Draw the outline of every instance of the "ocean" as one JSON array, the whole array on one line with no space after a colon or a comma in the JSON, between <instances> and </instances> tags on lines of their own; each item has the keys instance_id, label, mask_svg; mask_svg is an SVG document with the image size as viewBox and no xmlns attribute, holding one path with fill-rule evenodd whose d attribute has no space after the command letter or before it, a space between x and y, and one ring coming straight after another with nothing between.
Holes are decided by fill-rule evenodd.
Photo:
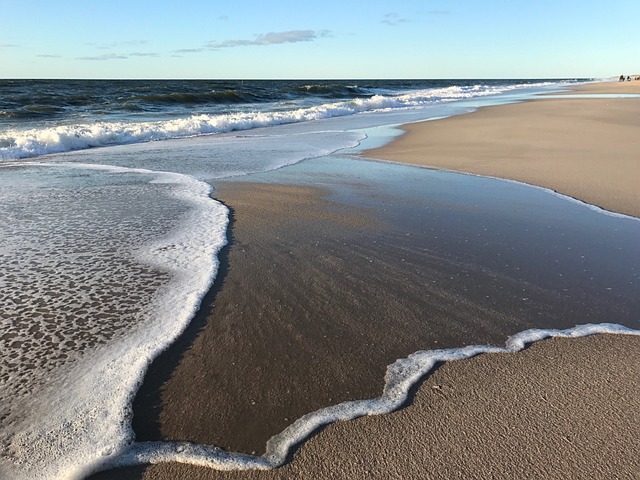
<instances>
[{"instance_id":1,"label":"ocean","mask_svg":"<svg viewBox=\"0 0 640 480\"><path fill-rule=\"evenodd\" d=\"M0 80L0 357L0 478L31 479L79 478L105 466L172 458L233 468L270 466L286 456L287 446L304 437L318 419L307 419L277 441L270 458L227 454L207 446L168 443L136 444L131 426L131 402L150 362L182 333L218 273L218 252L227 243L228 208L209 197L217 179L267 172L350 149L376 147L398 134L393 125L466 113L485 105L522 101L541 93L559 91L581 80L533 80L161 81ZM316 414L316 418L348 418L372 411L389 411L404 396L418 370L434 361L434 355L395 367L400 372L386 390L397 391L377 403L363 403ZM474 352L445 352L442 358L457 358ZM535 338L538 332L515 338L513 345ZM623 327L607 326L613 332Z\"/></svg>"},{"instance_id":2,"label":"ocean","mask_svg":"<svg viewBox=\"0 0 640 480\"><path fill-rule=\"evenodd\" d=\"M359 113L420 108L429 105L559 85L565 82L537 80L484 80L312 81L124 81L0 80L0 159L15 159L88 148L247 130L264 127L355 115Z\"/></svg>"}]
</instances>

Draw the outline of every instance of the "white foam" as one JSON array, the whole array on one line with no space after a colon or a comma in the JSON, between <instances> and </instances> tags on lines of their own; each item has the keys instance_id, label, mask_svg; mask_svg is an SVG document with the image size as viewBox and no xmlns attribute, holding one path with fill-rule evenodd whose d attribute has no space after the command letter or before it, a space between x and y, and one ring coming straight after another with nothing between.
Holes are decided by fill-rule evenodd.
<instances>
[{"instance_id":1,"label":"white foam","mask_svg":"<svg viewBox=\"0 0 640 480\"><path fill-rule=\"evenodd\" d=\"M11 427L15 430L8 449L0 463L0 477L18 479L52 479L81 478L106 458L116 455L133 441L133 433L130 426L130 404L149 363L181 333L194 315L211 284L218 268L217 252L226 244L227 208L209 197L211 187L205 183L184 175L108 166L73 164L62 166L56 163L55 168L98 169L116 173L141 173L153 176L154 182L176 184L175 195L192 207L182 225L171 234L140 249L139 261L172 274L169 283L162 287L149 306L149 314L131 334L100 347L69 367L48 391L47 400L34 406L30 418Z\"/></svg>"},{"instance_id":2,"label":"white foam","mask_svg":"<svg viewBox=\"0 0 640 480\"><path fill-rule=\"evenodd\" d=\"M76 161L87 163L105 164L182 173L201 179L217 179L273 170L308 159L329 155L339 150L356 147L365 135L359 132L337 131L290 132L288 126L242 135L228 135L210 136L178 140L170 140L160 143L151 143L95 149L90 152L79 151L48 158L47 161ZM12 163L17 162L4 162L0 164Z\"/></svg>"},{"instance_id":3,"label":"white foam","mask_svg":"<svg viewBox=\"0 0 640 480\"><path fill-rule=\"evenodd\" d=\"M341 420L351 420L362 416L385 414L397 410L406 402L411 388L432 369L436 363L466 359L485 353L514 353L522 350L527 344L551 337L565 337L574 338L603 333L614 334L640 335L639 331L621 325L604 323L580 325L566 330L548 329L532 329L521 332L509 338L504 347L492 346L472 346L450 349L419 351L388 366L382 395L374 399L345 402L316 411L300 418L282 432L268 440L266 452L263 456L229 453L214 447L180 442L162 442L134 443L120 454L107 459L99 466L101 470L118 467L164 462L180 462L222 470L235 470L275 468L285 463L293 448L305 440L320 427Z\"/></svg>"},{"instance_id":4,"label":"white foam","mask_svg":"<svg viewBox=\"0 0 640 480\"><path fill-rule=\"evenodd\" d=\"M533 89L554 84L548 83L500 86L488 86L476 85L467 87L455 86L445 88L420 90L398 95L375 95L369 98L361 98L284 111L244 112L215 115L196 115L185 118L154 122L100 122L66 125L37 129L10 129L0 133L0 160L24 158L103 146L126 144L221 133L345 116L366 112L374 112L421 107L435 102L450 101L500 94L524 88Z\"/></svg>"}]
</instances>

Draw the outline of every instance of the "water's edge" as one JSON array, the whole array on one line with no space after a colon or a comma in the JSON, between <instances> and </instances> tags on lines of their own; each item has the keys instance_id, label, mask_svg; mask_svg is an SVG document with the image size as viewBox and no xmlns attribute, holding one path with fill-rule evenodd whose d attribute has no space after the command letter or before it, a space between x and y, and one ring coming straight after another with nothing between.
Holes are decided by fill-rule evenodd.
<instances>
[{"instance_id":1,"label":"water's edge","mask_svg":"<svg viewBox=\"0 0 640 480\"><path fill-rule=\"evenodd\" d=\"M287 462L293 450L306 440L321 427L339 421L352 420L362 416L387 414L399 409L407 402L411 388L423 380L437 363L468 359L484 353L518 353L529 344L554 337L575 338L598 334L640 335L640 331L616 324L602 323L579 325L569 329L528 329L510 337L504 346L478 345L447 349L418 351L389 365L386 372L383 393L377 398L345 402L318 410L303 416L267 442L266 454L259 456L224 451L218 447L184 442L134 442L116 456L110 458L95 466L88 474L119 468L169 462L185 463L220 470L273 469Z\"/></svg>"}]
</instances>

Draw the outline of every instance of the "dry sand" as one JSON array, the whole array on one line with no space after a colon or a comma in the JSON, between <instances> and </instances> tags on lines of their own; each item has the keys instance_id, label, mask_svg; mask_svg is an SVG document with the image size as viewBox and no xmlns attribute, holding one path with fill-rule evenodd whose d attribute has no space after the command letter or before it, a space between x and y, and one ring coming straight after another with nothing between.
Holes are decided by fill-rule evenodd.
<instances>
[{"instance_id":1,"label":"dry sand","mask_svg":"<svg viewBox=\"0 0 640 480\"><path fill-rule=\"evenodd\" d=\"M551 98L516 104L483 108L471 114L434 121L410 124L402 128L408 132L389 145L364 153L368 157L509 179L545 187L609 210L640 217L640 98L576 99ZM640 93L640 81L591 84L579 87L578 93Z\"/></svg>"},{"instance_id":2,"label":"dry sand","mask_svg":"<svg viewBox=\"0 0 640 480\"><path fill-rule=\"evenodd\" d=\"M426 255L410 242L397 251L398 240L383 242L385 229L366 209L334 204L320 188L278 185L220 183L216 195L233 209L231 244L222 257L223 268L201 314L185 337L153 367L138 398L134 423L139 439L183 439L223 446L233 451L263 452L265 441L304 413L347 399L378 396L386 364L415 350L439 347L422 322L426 311L440 333L458 318L476 318L474 328L488 333L478 344L491 341L491 321L497 329L528 327L518 319L525 313L508 309L515 285L501 278L499 307L473 300L452 284L431 285L432 278L445 279L462 266ZM640 435L640 338L623 336L600 336L585 339L544 341L517 355L488 355L444 365L419 388L412 404L398 413L332 425L303 445L291 463L272 472L217 472L185 465L167 464L103 473L95 478L196 479L251 478L637 478L640 468L636 454ZM637 143L630 132L637 124L638 99L619 101L553 99L484 109L468 116L409 126L418 130L438 128L438 142L409 134L392 144L393 160L421 163L428 149L440 148L425 164L453 169L452 161L473 163L462 155L476 151L493 176L500 176L509 152L520 152L522 159L513 171L527 171L526 180L621 212L638 214L638 193L627 187L618 188L610 173L624 167L623 180L638 174L637 163L619 158L614 169L601 166L599 183L585 185L596 173L574 182L580 168L565 168L561 158L582 158L572 152L584 145L574 137L586 129L585 142L605 131L591 147L600 153L622 140L632 152ZM551 162L545 180L560 179L563 187L577 183L585 191L604 199L599 202L530 177L538 168L526 168L543 146ZM439 333L441 343L473 343L455 328L449 340ZM540 291L539 303L553 311L553 298ZM585 148L595 169L603 159ZM562 129L561 116L572 117L573 128ZM445 156L449 164L432 165L430 159ZM472 272L472 281L482 283L482 272ZM408 255L408 267L399 267ZM531 128L512 127L518 122ZM413 136L413 145L402 144Z\"/></svg>"},{"instance_id":3,"label":"dry sand","mask_svg":"<svg viewBox=\"0 0 640 480\"><path fill-rule=\"evenodd\" d=\"M616 94L619 93L640 94L640 81L636 80L632 80L632 81L618 82L619 81L590 83L572 87L571 90L576 93L582 93L586 94L597 93L601 93L605 94L610 93ZM632 79L639 75L631 75Z\"/></svg>"}]
</instances>

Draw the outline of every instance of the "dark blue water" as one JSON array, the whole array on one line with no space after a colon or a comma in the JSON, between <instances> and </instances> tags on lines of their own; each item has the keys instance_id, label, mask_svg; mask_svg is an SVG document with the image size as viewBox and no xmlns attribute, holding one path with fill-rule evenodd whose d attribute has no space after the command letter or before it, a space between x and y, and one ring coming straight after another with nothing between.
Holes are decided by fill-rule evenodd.
<instances>
[{"instance_id":1,"label":"dark blue water","mask_svg":"<svg viewBox=\"0 0 640 480\"><path fill-rule=\"evenodd\" d=\"M196 113L226 113L248 109L270 110L279 102L290 102L291 106L306 107L347 99L370 98L376 95L396 95L409 91L455 87L467 88L480 86L497 87L527 85L559 81L538 79L486 80L471 79L467 80L331 80L255 80L251 81L183 80L0 80L0 120L5 126L32 120L93 117L137 118L151 116L178 116Z\"/></svg>"}]
</instances>

